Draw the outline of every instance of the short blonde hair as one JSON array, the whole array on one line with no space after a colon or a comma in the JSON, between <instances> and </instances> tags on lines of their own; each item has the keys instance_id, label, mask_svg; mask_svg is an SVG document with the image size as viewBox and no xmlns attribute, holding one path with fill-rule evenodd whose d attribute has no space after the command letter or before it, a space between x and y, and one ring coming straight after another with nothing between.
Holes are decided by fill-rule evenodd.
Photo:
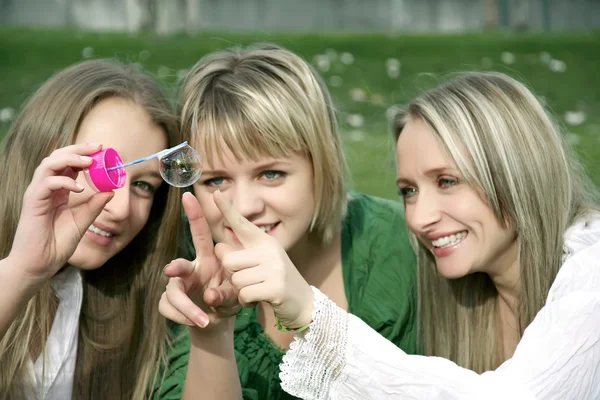
<instances>
[{"instance_id":1,"label":"short blonde hair","mask_svg":"<svg viewBox=\"0 0 600 400\"><path fill-rule=\"evenodd\" d=\"M294 153L302 154L311 160L314 172L315 212L310 229L315 232L326 242L341 228L341 221L346 211L346 165L331 98L326 87L317 73L302 58L288 50L271 44L257 44L246 48L233 48L207 55L192 68L185 80L182 94L181 117L183 134L194 144L200 144L207 154L207 163L212 164L213 152L220 157L224 156L219 143L224 143L238 160L247 159L255 161L261 157L284 157Z\"/></svg>"}]
</instances>

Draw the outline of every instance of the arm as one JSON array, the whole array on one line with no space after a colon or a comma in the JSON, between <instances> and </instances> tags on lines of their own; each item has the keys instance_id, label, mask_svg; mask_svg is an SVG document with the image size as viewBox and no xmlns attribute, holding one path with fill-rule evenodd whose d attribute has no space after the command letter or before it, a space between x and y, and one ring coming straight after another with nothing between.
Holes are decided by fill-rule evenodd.
<instances>
[{"instance_id":1,"label":"arm","mask_svg":"<svg viewBox=\"0 0 600 400\"><path fill-rule=\"evenodd\" d=\"M187 375L182 399L242 399L242 392L235 357L233 341L233 323L234 319L230 319L231 329L211 333L207 335L197 332L197 328L190 328L191 344Z\"/></svg>"},{"instance_id":2,"label":"arm","mask_svg":"<svg viewBox=\"0 0 600 400\"><path fill-rule=\"evenodd\" d=\"M26 306L28 302L35 294L38 291L34 285L28 285L24 278L19 278L16 273L19 269L13 260L7 258L0 261L0 339L1 341L12 323L22 309Z\"/></svg>"},{"instance_id":3,"label":"arm","mask_svg":"<svg viewBox=\"0 0 600 400\"><path fill-rule=\"evenodd\" d=\"M526 331L513 356L498 369L480 375L443 358L408 355L380 336L362 321L338 308L315 288L315 310L310 332L303 336L299 334L284 358L281 369L282 387L291 394L308 399L333 398L416 398L439 399L593 399L600 398L600 372L597 367L600 357L600 293L574 293L552 302L543 308ZM322 343L332 343L328 347Z\"/></svg>"}]
</instances>

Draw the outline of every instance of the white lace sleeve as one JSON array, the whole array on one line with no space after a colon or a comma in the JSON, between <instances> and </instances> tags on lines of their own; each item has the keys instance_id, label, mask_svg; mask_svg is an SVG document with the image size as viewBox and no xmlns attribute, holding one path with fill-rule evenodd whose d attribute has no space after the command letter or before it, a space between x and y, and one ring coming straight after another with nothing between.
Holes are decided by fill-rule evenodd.
<instances>
[{"instance_id":1,"label":"white lace sleeve","mask_svg":"<svg viewBox=\"0 0 600 400\"><path fill-rule=\"evenodd\" d=\"M312 316L313 321L310 326L310 330L305 334L301 333L297 334L288 351L283 358L280 375L282 388L288 393L306 400L328 399L332 384L344 368L345 362L345 354L348 331L348 313L338 307L316 288L312 287L314 295L314 310Z\"/></svg>"}]
</instances>

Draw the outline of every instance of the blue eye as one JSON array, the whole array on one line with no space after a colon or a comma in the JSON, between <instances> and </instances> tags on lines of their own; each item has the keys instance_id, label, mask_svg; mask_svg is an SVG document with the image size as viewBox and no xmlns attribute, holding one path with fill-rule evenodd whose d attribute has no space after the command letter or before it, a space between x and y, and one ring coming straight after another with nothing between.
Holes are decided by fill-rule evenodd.
<instances>
[{"instance_id":1,"label":"blue eye","mask_svg":"<svg viewBox=\"0 0 600 400\"><path fill-rule=\"evenodd\" d=\"M204 185L211 186L218 186L223 184L224 182L224 178L220 177L216 177L204 181Z\"/></svg>"},{"instance_id":2,"label":"blue eye","mask_svg":"<svg viewBox=\"0 0 600 400\"><path fill-rule=\"evenodd\" d=\"M411 187L403 187L405 188L400 188L398 189L398 193L400 196L405 198L410 197L416 194L416 189Z\"/></svg>"},{"instance_id":3,"label":"blue eye","mask_svg":"<svg viewBox=\"0 0 600 400\"><path fill-rule=\"evenodd\" d=\"M156 188L151 184L147 182L143 181L138 181L134 183L134 186L141 188L143 190L147 191L152 194L156 192Z\"/></svg>"},{"instance_id":4,"label":"blue eye","mask_svg":"<svg viewBox=\"0 0 600 400\"><path fill-rule=\"evenodd\" d=\"M263 173L263 176L268 180L272 180L280 177L283 176L284 173L280 171L267 171Z\"/></svg>"},{"instance_id":5,"label":"blue eye","mask_svg":"<svg viewBox=\"0 0 600 400\"><path fill-rule=\"evenodd\" d=\"M448 188L454 186L458 184L458 180L453 178L439 178L438 181L438 186L441 188Z\"/></svg>"}]
</instances>

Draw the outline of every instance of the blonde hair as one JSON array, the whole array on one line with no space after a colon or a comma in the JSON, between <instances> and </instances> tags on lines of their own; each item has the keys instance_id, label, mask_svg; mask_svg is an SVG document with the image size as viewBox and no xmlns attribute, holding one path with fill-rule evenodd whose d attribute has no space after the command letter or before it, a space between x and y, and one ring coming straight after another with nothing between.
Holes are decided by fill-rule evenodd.
<instances>
[{"instance_id":1,"label":"blonde hair","mask_svg":"<svg viewBox=\"0 0 600 400\"><path fill-rule=\"evenodd\" d=\"M549 290L561 265L564 232L574 221L594 209L597 199L593 186L582 171L581 167L570 154L558 126L548 115L532 93L521 83L501 73L468 73L425 93L396 114L393 130L396 141L407 122L417 119L423 121L439 139L459 169L466 182L481 192L501 224L515 229L517 233L520 274L519 287L518 329L521 334L544 304ZM446 279L439 274L430 252L411 235L418 255L418 289L420 336L425 354L445 357L464 367L479 372L494 369L504 361L495 287L487 274L477 273L453 280Z\"/></svg>"},{"instance_id":2,"label":"blonde hair","mask_svg":"<svg viewBox=\"0 0 600 400\"><path fill-rule=\"evenodd\" d=\"M98 270L82 272L84 295L80 318L78 351L73 391L73 398L123 399L144 398L149 387L154 384L160 366L164 363L168 336L167 323L158 313L157 306L166 283L161 267L176 256L180 216L179 190L162 184L156 194L147 224L132 242ZM36 167L55 149L73 144L82 119L102 99L117 97L132 101L145 109L156 125L164 129L170 147L181 141L177 120L161 89L147 76L131 66L105 60L93 60L74 65L53 76L29 99L5 140L0 156L0 213L4 222L0 233L0 258L5 258L9 253L19 219L23 195ZM27 305L10 327L0 344L0 398L22 398L24 388L31 387L27 362L33 356L43 353L58 301L49 281Z\"/></svg>"},{"instance_id":3,"label":"blonde hair","mask_svg":"<svg viewBox=\"0 0 600 400\"><path fill-rule=\"evenodd\" d=\"M294 153L303 154L311 160L314 168L315 212L310 229L315 231L324 241L328 241L340 228L342 219L346 209L346 167L333 106L327 88L312 67L295 54L283 48L269 44L258 44L245 49L234 48L210 54L201 59L192 69L185 80L182 95L181 117L183 134L193 143L201 142L206 154L208 163L212 164L212 151L222 157L221 143L225 144L238 160L247 159L255 161L261 157L284 157Z\"/></svg>"}]
</instances>

